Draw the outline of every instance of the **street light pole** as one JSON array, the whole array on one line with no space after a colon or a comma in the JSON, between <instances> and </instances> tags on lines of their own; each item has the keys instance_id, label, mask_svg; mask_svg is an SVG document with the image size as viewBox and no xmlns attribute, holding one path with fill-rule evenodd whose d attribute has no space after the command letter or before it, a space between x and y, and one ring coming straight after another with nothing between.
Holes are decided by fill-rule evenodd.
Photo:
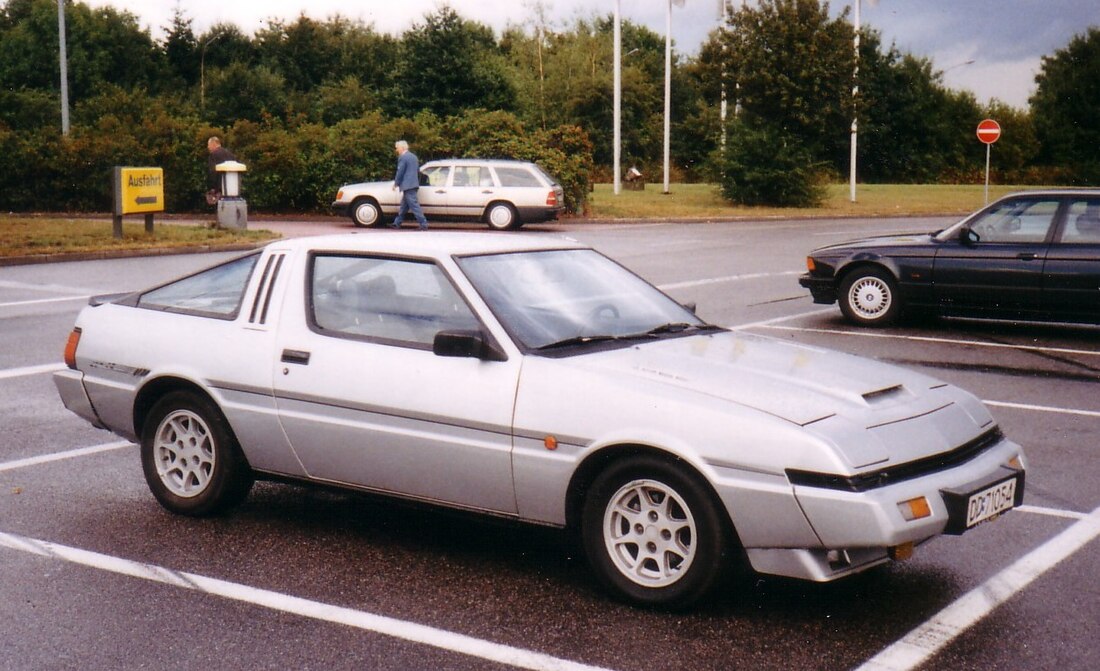
<instances>
[{"instance_id":1,"label":"street light pole","mask_svg":"<svg viewBox=\"0 0 1100 671\"><path fill-rule=\"evenodd\" d=\"M218 33L203 43L200 58L200 110L205 111L205 53L207 46L218 39L223 36L224 33Z\"/></svg>"},{"instance_id":2,"label":"street light pole","mask_svg":"<svg viewBox=\"0 0 1100 671\"><path fill-rule=\"evenodd\" d=\"M855 63L853 77L852 99L853 107L853 117L851 125L850 158L850 202L856 203L857 142L858 128L858 100L859 86L858 82L859 68L859 54L861 25L860 14L860 0L854 0L854 53Z\"/></svg>"},{"instance_id":3,"label":"street light pole","mask_svg":"<svg viewBox=\"0 0 1100 671\"><path fill-rule=\"evenodd\" d=\"M613 38L614 45L613 66L613 109L613 136L613 192L616 196L620 193L621 183L620 177L621 173L621 49L620 0L615 0Z\"/></svg>"},{"instance_id":4,"label":"street light pole","mask_svg":"<svg viewBox=\"0 0 1100 671\"><path fill-rule=\"evenodd\" d=\"M59 61L60 67L60 86L61 108L62 134L67 137L70 129L68 88L67 79L67 62L64 0L58 0Z\"/></svg>"},{"instance_id":5,"label":"street light pole","mask_svg":"<svg viewBox=\"0 0 1100 671\"><path fill-rule=\"evenodd\" d=\"M674 0L667 0L665 54L665 73L663 147L664 168L663 193L667 195L670 191L669 184L670 149L670 122L671 70L671 34L672 4ZM677 0L678 5L683 5L683 0Z\"/></svg>"}]
</instances>

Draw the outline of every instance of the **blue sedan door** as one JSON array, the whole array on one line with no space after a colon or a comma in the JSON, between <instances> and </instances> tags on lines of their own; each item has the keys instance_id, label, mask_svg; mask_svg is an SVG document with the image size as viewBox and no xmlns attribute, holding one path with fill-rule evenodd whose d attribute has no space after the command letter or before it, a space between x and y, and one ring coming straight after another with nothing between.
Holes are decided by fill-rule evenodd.
<instances>
[{"instance_id":1,"label":"blue sedan door","mask_svg":"<svg viewBox=\"0 0 1100 671\"><path fill-rule=\"evenodd\" d=\"M1100 198L1073 198L1067 208L1062 227L1058 237L1048 253L1044 274L1044 304L1050 312L1057 315L1066 315L1068 319L1100 323Z\"/></svg>"},{"instance_id":2,"label":"blue sedan door","mask_svg":"<svg viewBox=\"0 0 1100 671\"><path fill-rule=\"evenodd\" d=\"M1060 204L1059 199L1049 197L1043 198L1023 197L1002 202L977 216L968 227L978 237L975 242L962 238L948 242L937 252L933 272L935 297L949 314L956 309L967 312L994 311L1018 313L1035 312L1042 309L1043 273L1053 226Z\"/></svg>"}]
</instances>

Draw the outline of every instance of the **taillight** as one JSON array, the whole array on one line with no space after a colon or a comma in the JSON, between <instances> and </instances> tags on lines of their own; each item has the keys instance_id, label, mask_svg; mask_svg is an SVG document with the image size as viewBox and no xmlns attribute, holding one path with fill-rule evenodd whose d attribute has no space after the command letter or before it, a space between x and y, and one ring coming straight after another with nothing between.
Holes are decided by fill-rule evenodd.
<instances>
[{"instance_id":1,"label":"taillight","mask_svg":"<svg viewBox=\"0 0 1100 671\"><path fill-rule=\"evenodd\" d=\"M76 370L76 353L80 338L82 332L80 328L74 328L68 338L64 351L64 363L71 369Z\"/></svg>"},{"instance_id":2,"label":"taillight","mask_svg":"<svg viewBox=\"0 0 1100 671\"><path fill-rule=\"evenodd\" d=\"M555 191L551 190L548 194L546 200L546 205L552 207L557 206L557 197Z\"/></svg>"}]
</instances>

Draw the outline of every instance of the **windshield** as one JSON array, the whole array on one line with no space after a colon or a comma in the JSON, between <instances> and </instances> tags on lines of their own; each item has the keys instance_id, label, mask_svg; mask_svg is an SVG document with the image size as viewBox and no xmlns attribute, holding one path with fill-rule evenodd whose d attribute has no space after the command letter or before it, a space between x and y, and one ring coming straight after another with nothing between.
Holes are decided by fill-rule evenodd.
<instances>
[{"instance_id":1,"label":"windshield","mask_svg":"<svg viewBox=\"0 0 1100 671\"><path fill-rule=\"evenodd\" d=\"M542 349L611 339L656 337L660 334L676 333L708 327L693 313L626 269L593 250L554 250L458 258L459 264L500 322L519 343L528 349Z\"/></svg>"}]
</instances>

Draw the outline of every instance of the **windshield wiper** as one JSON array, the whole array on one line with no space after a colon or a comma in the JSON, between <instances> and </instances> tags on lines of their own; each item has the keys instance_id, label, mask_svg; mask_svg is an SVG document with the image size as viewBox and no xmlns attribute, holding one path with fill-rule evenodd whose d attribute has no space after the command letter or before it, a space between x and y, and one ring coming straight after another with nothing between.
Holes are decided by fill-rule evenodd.
<instances>
[{"instance_id":1,"label":"windshield wiper","mask_svg":"<svg viewBox=\"0 0 1100 671\"><path fill-rule=\"evenodd\" d=\"M623 336L616 336L601 334L599 335L589 335L575 336L552 342L535 348L537 350L545 350L561 348L578 345L617 340L623 339Z\"/></svg>"},{"instance_id":2,"label":"windshield wiper","mask_svg":"<svg viewBox=\"0 0 1100 671\"><path fill-rule=\"evenodd\" d=\"M694 330L701 331L720 330L721 327L710 324L694 324L683 322L670 322L653 328L640 335L651 336L670 334L675 334Z\"/></svg>"}]
</instances>

